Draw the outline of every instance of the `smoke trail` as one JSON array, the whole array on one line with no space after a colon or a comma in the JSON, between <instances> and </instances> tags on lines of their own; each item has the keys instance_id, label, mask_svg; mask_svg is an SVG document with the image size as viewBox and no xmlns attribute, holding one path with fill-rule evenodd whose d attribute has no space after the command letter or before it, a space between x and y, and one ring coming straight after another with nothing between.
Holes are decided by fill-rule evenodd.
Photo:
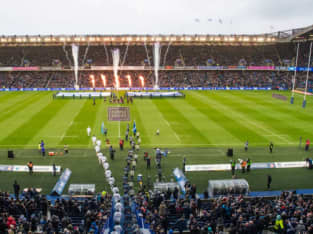
<instances>
[{"instance_id":1,"label":"smoke trail","mask_svg":"<svg viewBox=\"0 0 313 234\"><path fill-rule=\"evenodd\" d=\"M158 76L158 72L160 64L160 53L161 48L160 43L158 43L158 42L154 44L154 65L155 79L155 83L154 88L157 89L159 88Z\"/></svg>"},{"instance_id":2,"label":"smoke trail","mask_svg":"<svg viewBox=\"0 0 313 234\"><path fill-rule=\"evenodd\" d=\"M78 46L74 44L72 44L72 53L74 62L74 66L75 82L76 80L75 84L75 87L78 87L78 58L79 50L79 46Z\"/></svg>"},{"instance_id":3,"label":"smoke trail","mask_svg":"<svg viewBox=\"0 0 313 234\"><path fill-rule=\"evenodd\" d=\"M106 46L104 43L103 47L104 46L106 57L106 65L109 65L110 63L110 59L108 51Z\"/></svg>"},{"instance_id":4,"label":"smoke trail","mask_svg":"<svg viewBox=\"0 0 313 234\"><path fill-rule=\"evenodd\" d=\"M127 56L129 44L129 41L128 41L126 49L124 53L123 59L121 65L122 67L124 64Z\"/></svg>"},{"instance_id":5,"label":"smoke trail","mask_svg":"<svg viewBox=\"0 0 313 234\"><path fill-rule=\"evenodd\" d=\"M113 63L113 69L115 80L115 86L117 90L119 87L118 71L120 59L120 53L119 49L115 49L112 51Z\"/></svg>"},{"instance_id":6,"label":"smoke trail","mask_svg":"<svg viewBox=\"0 0 313 234\"><path fill-rule=\"evenodd\" d=\"M84 57L83 55L82 65L86 64L85 63L89 48L90 44L88 41L88 44L85 50Z\"/></svg>"},{"instance_id":7,"label":"smoke trail","mask_svg":"<svg viewBox=\"0 0 313 234\"><path fill-rule=\"evenodd\" d=\"M72 65L72 64L68 54L68 51L66 49L66 44L64 43L63 47L62 47L65 54L66 58L68 61L70 68Z\"/></svg>"},{"instance_id":8,"label":"smoke trail","mask_svg":"<svg viewBox=\"0 0 313 234\"><path fill-rule=\"evenodd\" d=\"M167 47L166 51L164 55L163 66L166 66L166 59L170 46L172 42L170 41Z\"/></svg>"},{"instance_id":9,"label":"smoke trail","mask_svg":"<svg viewBox=\"0 0 313 234\"><path fill-rule=\"evenodd\" d=\"M150 59L147 47L145 42L144 41L144 45L147 57L149 66L151 66Z\"/></svg>"}]
</instances>

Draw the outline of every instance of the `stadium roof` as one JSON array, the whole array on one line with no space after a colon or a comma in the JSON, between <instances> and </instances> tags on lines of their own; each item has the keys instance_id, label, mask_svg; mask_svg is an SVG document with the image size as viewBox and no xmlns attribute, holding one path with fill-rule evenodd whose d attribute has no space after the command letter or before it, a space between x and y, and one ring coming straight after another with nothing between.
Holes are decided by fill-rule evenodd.
<instances>
[{"instance_id":1,"label":"stadium roof","mask_svg":"<svg viewBox=\"0 0 313 234\"><path fill-rule=\"evenodd\" d=\"M92 45L124 45L129 44L133 45L152 44L158 42L162 44L187 45L259 45L279 43L288 42L313 40L313 25L307 27L275 32L276 33L249 35L40 35L8 36L0 36L0 47L19 46L54 46L67 44Z\"/></svg>"}]
</instances>

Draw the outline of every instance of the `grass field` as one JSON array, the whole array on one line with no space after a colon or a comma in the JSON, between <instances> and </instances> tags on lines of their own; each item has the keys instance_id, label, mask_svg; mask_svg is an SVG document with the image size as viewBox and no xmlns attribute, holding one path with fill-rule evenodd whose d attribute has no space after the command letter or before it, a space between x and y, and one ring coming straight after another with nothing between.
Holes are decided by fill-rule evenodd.
<instances>
[{"instance_id":1,"label":"grass field","mask_svg":"<svg viewBox=\"0 0 313 234\"><path fill-rule=\"evenodd\" d=\"M311 123L313 118L313 99L309 97L306 109L301 108L302 97L297 95L295 105L271 97L273 91L187 91L185 99L135 99L134 103L130 104L131 120L135 120L142 139L141 150L139 154L141 159L144 151L148 151L153 154L153 147L170 148L171 154L163 162L164 174L167 180L172 179L171 172L174 167L181 168L183 157L187 156L187 164L224 163L230 161L225 155L227 147L235 147L235 157L250 157L253 162L284 161L303 160L307 157L311 157L312 153L298 148L300 135L303 141L308 138L313 140L313 127ZM73 172L69 183L95 183L99 192L106 186L103 170L98 164L90 139L86 134L86 129L88 125L93 129L93 133L102 140L106 139L99 133L102 120L108 129L108 137L116 148L119 138L124 136L126 129L127 122L107 122L107 108L110 104L98 99L96 105L92 106L92 100L66 99L53 100L51 92L13 92L0 94L0 164L25 164L31 160L37 165L46 165L54 163L64 168L69 167ZM249 181L252 190L265 190L266 176L269 172L273 177L273 189L313 188L312 172L304 169L274 169L254 171L244 177ZM15 178L23 187L30 186L42 187L46 193L50 192L57 178L47 174L37 174L30 176L25 173L12 173L0 172L1 190L7 190L12 191L12 185ZM200 193L206 188L208 179L217 178L230 178L230 172L209 173L205 172L194 172L187 174L188 179L197 184ZM70 154L65 157L50 157L42 158L36 149L38 144L41 139L45 140L47 151L61 150L64 144L70 145ZM118 150L116 160L110 163L115 178L120 179L127 151L122 152ZM146 170L144 162L140 162L135 173L142 173L145 179L149 174L153 180L156 172L153 165L151 171ZM12 161L7 159L7 149L14 149L17 157ZM248 153L242 152L243 144L248 138L250 147ZM273 155L269 154L267 148L271 140L275 146ZM160 136L155 136L155 130L160 128ZM284 92L279 93L289 97L290 93ZM107 156L107 150L103 150Z\"/></svg>"}]
</instances>

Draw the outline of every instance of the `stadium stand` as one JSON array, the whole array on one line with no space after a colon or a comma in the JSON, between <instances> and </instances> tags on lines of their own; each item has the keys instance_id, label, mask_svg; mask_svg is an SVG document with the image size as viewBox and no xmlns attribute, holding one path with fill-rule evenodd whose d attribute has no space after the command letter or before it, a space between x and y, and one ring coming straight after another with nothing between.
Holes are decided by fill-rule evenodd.
<instances>
[{"instance_id":1,"label":"stadium stand","mask_svg":"<svg viewBox=\"0 0 313 234\"><path fill-rule=\"evenodd\" d=\"M186 196L180 196L178 190L153 193L144 186L136 193L133 186L135 178L131 178L131 172L136 161L132 154L128 156L123 177L123 196L115 198L108 194L104 196L99 195L93 198L77 199L71 198L50 200L44 195L38 194L32 190L26 193L19 199L14 199L6 192L0 192L0 233L103 233L109 222L116 233L120 227L127 233L139 233L139 226L148 228L153 233L166 233L175 231L179 233L261 233L265 230L277 233L313 233L313 205L312 198L290 192L284 192L278 197L255 197L229 196L218 198L208 198L208 194L204 191L204 198L198 197L196 185L186 186ZM265 70L195 69L194 66L295 66L296 44L292 42L251 45L199 44L191 45L167 44L162 47L161 67L165 68L159 72L160 87L268 87L274 89L291 89L293 72L276 70ZM73 88L75 81L74 75L70 67L73 63L70 44L49 45L0 46L0 68L11 67L29 68L34 67L49 67L45 70L37 71L24 69L24 71L0 70L0 87L9 88ZM101 45L81 45L79 52L79 64L85 68L79 72L78 84L82 89L91 87L90 74L95 76L95 87L103 87L101 73L107 77L107 87L113 87L114 80L112 70L90 70L91 66L112 66L112 58L111 51L116 48L121 49L121 66L143 66L141 70L132 69L119 71L121 87L128 87L127 74L133 78L133 87L141 87L139 75L145 76L145 87L153 87L154 76L153 69L143 69L153 66L153 46L142 43L121 45L109 43ZM302 42L297 66L307 66L309 42ZM296 88L303 88L305 84L306 74L299 71L296 82ZM310 74L308 88L313 88L313 76Z\"/></svg>"}]
</instances>

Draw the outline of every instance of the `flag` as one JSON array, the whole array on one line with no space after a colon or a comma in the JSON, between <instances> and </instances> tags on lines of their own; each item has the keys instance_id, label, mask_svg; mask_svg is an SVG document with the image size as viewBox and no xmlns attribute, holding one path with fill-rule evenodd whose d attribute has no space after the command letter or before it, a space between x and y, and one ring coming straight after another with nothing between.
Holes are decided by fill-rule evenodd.
<instances>
[{"instance_id":1,"label":"flag","mask_svg":"<svg viewBox=\"0 0 313 234\"><path fill-rule=\"evenodd\" d=\"M199 18L195 18L195 22L199 23L200 21L200 19Z\"/></svg>"},{"instance_id":2,"label":"flag","mask_svg":"<svg viewBox=\"0 0 313 234\"><path fill-rule=\"evenodd\" d=\"M101 127L101 133L104 134L104 122L102 122Z\"/></svg>"},{"instance_id":3,"label":"flag","mask_svg":"<svg viewBox=\"0 0 313 234\"><path fill-rule=\"evenodd\" d=\"M133 127L133 132L136 132L137 131L136 126L136 122L134 120Z\"/></svg>"},{"instance_id":4,"label":"flag","mask_svg":"<svg viewBox=\"0 0 313 234\"><path fill-rule=\"evenodd\" d=\"M211 18L209 18L208 21L211 22L214 20Z\"/></svg>"}]
</instances>

